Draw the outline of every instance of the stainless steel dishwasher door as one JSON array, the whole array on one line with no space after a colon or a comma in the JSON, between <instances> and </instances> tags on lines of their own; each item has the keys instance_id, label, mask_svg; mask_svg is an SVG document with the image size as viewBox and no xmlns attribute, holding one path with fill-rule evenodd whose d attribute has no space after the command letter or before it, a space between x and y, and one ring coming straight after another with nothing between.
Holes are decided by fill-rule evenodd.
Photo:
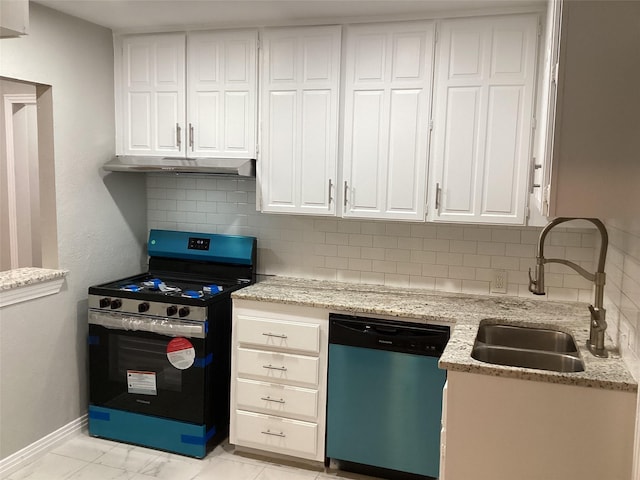
<instances>
[{"instance_id":1,"label":"stainless steel dishwasher door","mask_svg":"<svg viewBox=\"0 0 640 480\"><path fill-rule=\"evenodd\" d=\"M393 322L354 317L330 315L327 426L327 458L360 465L430 477L438 477L439 470L442 391L446 378L446 372L437 368L438 359L449 337L449 327ZM392 472L384 472L384 476L391 476Z\"/></svg>"}]
</instances>

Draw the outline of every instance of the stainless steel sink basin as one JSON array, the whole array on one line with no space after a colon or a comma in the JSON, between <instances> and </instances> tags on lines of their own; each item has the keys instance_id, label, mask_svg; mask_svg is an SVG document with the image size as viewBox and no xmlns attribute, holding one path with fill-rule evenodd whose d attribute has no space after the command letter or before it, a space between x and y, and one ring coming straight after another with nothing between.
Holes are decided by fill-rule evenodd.
<instances>
[{"instance_id":1,"label":"stainless steel sink basin","mask_svg":"<svg viewBox=\"0 0 640 480\"><path fill-rule=\"evenodd\" d=\"M494 364L509 366L540 369L559 372L575 372L584 371L584 365L572 336L566 333L549 329L487 323L480 325L474 346L471 355L476 360Z\"/></svg>"},{"instance_id":2,"label":"stainless steel sink basin","mask_svg":"<svg viewBox=\"0 0 640 480\"><path fill-rule=\"evenodd\" d=\"M549 329L524 327L518 326L498 324L481 324L476 339L481 342L490 345L524 349L538 350L552 352L577 352L578 350L573 338L567 333Z\"/></svg>"}]
</instances>

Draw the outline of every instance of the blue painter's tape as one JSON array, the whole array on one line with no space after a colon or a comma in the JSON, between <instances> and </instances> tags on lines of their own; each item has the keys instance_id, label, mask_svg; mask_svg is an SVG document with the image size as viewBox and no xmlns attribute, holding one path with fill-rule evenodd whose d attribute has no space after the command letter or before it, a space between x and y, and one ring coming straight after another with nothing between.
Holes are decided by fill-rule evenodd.
<instances>
[{"instance_id":1,"label":"blue painter's tape","mask_svg":"<svg viewBox=\"0 0 640 480\"><path fill-rule=\"evenodd\" d=\"M100 343L100 336L90 335L88 337L88 344L91 345L99 345Z\"/></svg>"},{"instance_id":2,"label":"blue painter's tape","mask_svg":"<svg viewBox=\"0 0 640 480\"><path fill-rule=\"evenodd\" d=\"M199 368L203 368L213 362L213 354L209 353L206 357L202 358L196 358L194 361L194 366Z\"/></svg>"},{"instance_id":3,"label":"blue painter's tape","mask_svg":"<svg viewBox=\"0 0 640 480\"><path fill-rule=\"evenodd\" d=\"M208 334L209 327L209 323L210 322L206 321L204 323L204 328L205 334Z\"/></svg>"},{"instance_id":4,"label":"blue painter's tape","mask_svg":"<svg viewBox=\"0 0 640 480\"><path fill-rule=\"evenodd\" d=\"M181 442L186 444L193 445L205 445L214 435L216 431L215 426L206 433L204 437L200 436L188 435L181 435Z\"/></svg>"},{"instance_id":5,"label":"blue painter's tape","mask_svg":"<svg viewBox=\"0 0 640 480\"><path fill-rule=\"evenodd\" d=\"M89 418L95 420L110 421L110 413L105 411L100 411L93 409L90 406L88 414Z\"/></svg>"}]
</instances>

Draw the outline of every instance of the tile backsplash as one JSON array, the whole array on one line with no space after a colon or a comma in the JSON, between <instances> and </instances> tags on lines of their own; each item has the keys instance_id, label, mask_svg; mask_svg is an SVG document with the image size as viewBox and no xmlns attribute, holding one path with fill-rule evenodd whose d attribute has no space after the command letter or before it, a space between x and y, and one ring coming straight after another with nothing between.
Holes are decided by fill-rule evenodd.
<instances>
[{"instance_id":1,"label":"tile backsplash","mask_svg":"<svg viewBox=\"0 0 640 480\"><path fill-rule=\"evenodd\" d=\"M609 219L605 222L609 235L609 248L606 265L607 281L605 289L605 307L607 311L608 333L619 347L625 357L634 367L636 378L640 378L640 220L623 220Z\"/></svg>"},{"instance_id":2,"label":"tile backsplash","mask_svg":"<svg viewBox=\"0 0 640 480\"><path fill-rule=\"evenodd\" d=\"M328 217L264 214L256 211L256 180L197 176L172 176L161 174L147 174L148 228L250 235L258 237L258 273L363 283L413 287L439 291L490 294L494 270L505 270L507 275L506 294L541 300L560 300L592 302L592 285L566 266L548 265L546 278L547 296L534 296L528 290L528 268L535 266L535 250L540 228L346 220L334 217ZM547 237L545 256L570 259L593 272L596 241L595 229L561 229L557 228Z\"/></svg>"}]
</instances>

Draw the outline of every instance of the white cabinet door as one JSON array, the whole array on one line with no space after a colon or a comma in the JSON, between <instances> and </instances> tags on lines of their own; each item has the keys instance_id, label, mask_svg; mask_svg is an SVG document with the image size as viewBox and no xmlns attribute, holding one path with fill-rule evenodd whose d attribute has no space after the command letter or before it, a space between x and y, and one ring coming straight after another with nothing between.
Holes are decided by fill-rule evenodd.
<instances>
[{"instance_id":1,"label":"white cabinet door","mask_svg":"<svg viewBox=\"0 0 640 480\"><path fill-rule=\"evenodd\" d=\"M121 108L123 147L123 153L127 155L182 155L185 151L185 34L159 34L123 38L122 44L122 69Z\"/></svg>"},{"instance_id":2,"label":"white cabinet door","mask_svg":"<svg viewBox=\"0 0 640 480\"><path fill-rule=\"evenodd\" d=\"M436 78L434 128L433 169L430 176L430 199L435 207L430 210L429 220L454 222L523 224L525 220L529 159L531 148L534 87L538 33L538 15L518 15L442 21Z\"/></svg>"},{"instance_id":3,"label":"white cabinet door","mask_svg":"<svg viewBox=\"0 0 640 480\"><path fill-rule=\"evenodd\" d=\"M351 26L347 29L344 131L343 199L344 217L406 220L421 221L425 216L428 154L434 31L433 22L405 22L397 23Z\"/></svg>"},{"instance_id":4,"label":"white cabinet door","mask_svg":"<svg viewBox=\"0 0 640 480\"><path fill-rule=\"evenodd\" d=\"M262 212L270 212L327 215L335 215L334 195L337 163L338 110L341 27L337 26L267 29L262 38L263 51L261 75L261 148L259 165L261 170L260 187Z\"/></svg>"},{"instance_id":5,"label":"white cabinet door","mask_svg":"<svg viewBox=\"0 0 640 480\"><path fill-rule=\"evenodd\" d=\"M188 63L187 74L188 118L188 146L187 155L196 157L255 158L256 153L257 91L257 31L222 31L218 32L197 32L188 34Z\"/></svg>"}]
</instances>

